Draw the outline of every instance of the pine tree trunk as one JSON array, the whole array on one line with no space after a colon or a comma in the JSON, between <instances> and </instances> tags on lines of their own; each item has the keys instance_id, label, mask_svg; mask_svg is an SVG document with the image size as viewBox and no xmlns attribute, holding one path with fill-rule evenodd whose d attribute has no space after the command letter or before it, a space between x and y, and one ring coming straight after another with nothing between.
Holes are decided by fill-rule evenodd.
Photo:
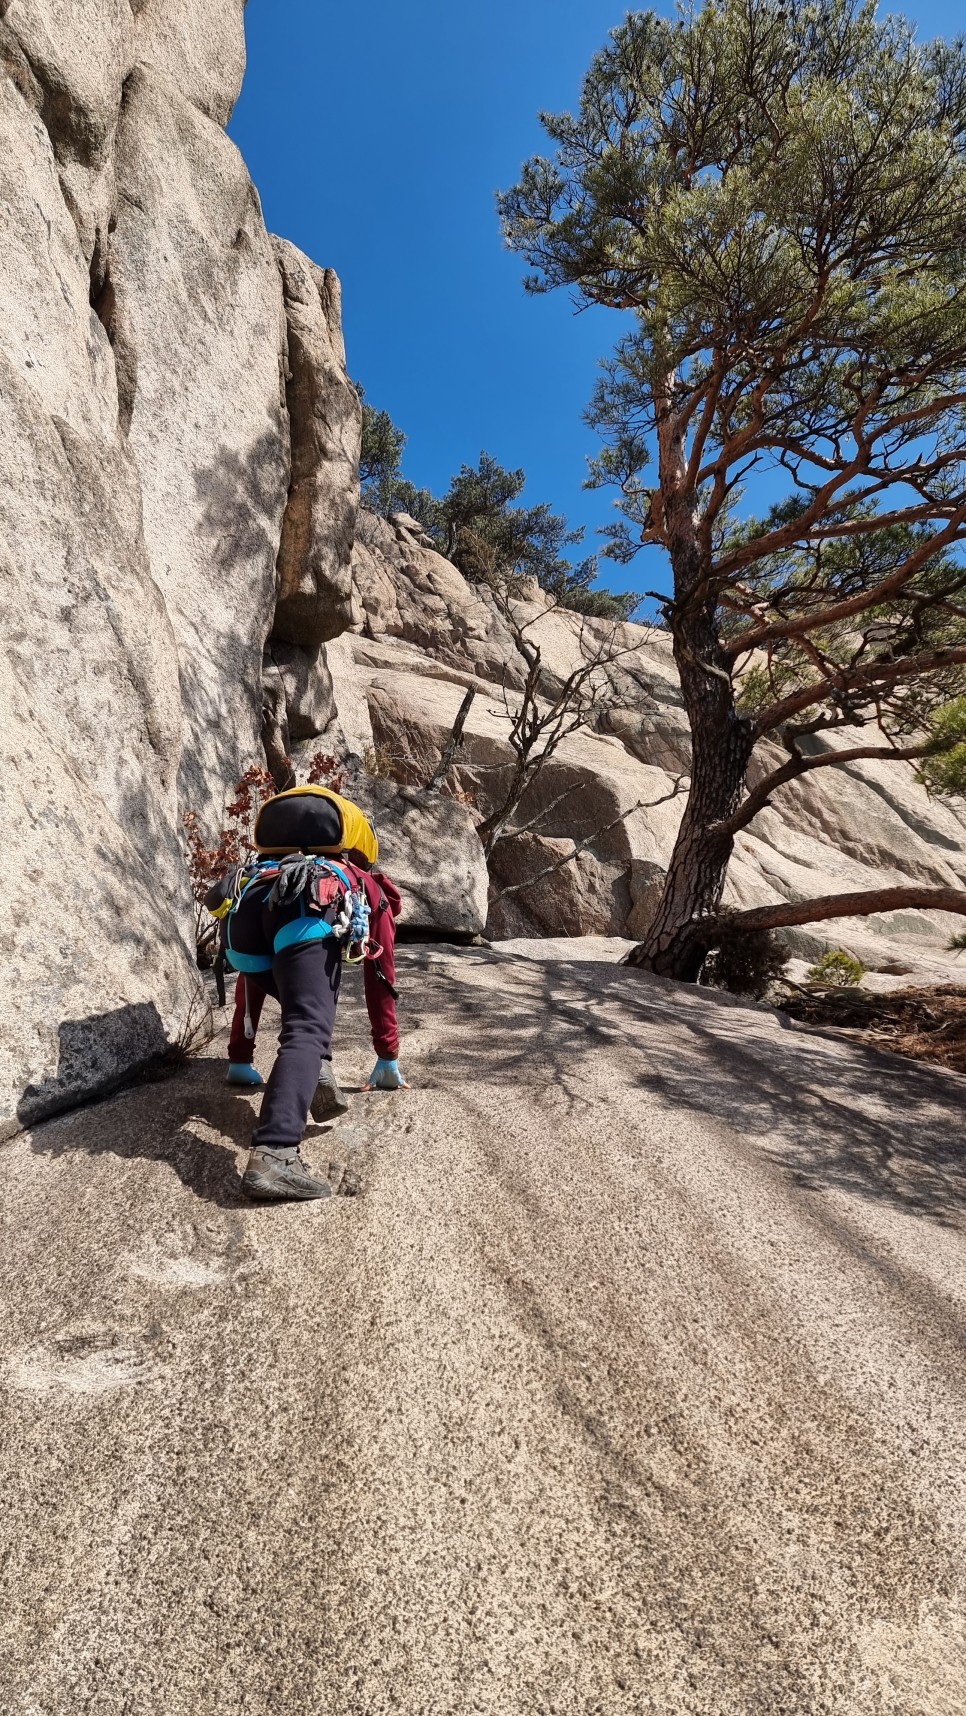
<instances>
[{"instance_id":1,"label":"pine tree trunk","mask_svg":"<svg viewBox=\"0 0 966 1716\"><path fill-rule=\"evenodd\" d=\"M675 581L674 652L692 736L691 784L687 804L672 855L659 905L645 939L630 954L625 963L687 981L695 981L707 948L700 934L701 920L715 917L721 902L734 837L719 830L738 808L753 747L748 722L739 715L727 663L720 646L714 600L693 600L705 571L692 515L683 512L675 521L672 502L666 508Z\"/></svg>"}]
</instances>

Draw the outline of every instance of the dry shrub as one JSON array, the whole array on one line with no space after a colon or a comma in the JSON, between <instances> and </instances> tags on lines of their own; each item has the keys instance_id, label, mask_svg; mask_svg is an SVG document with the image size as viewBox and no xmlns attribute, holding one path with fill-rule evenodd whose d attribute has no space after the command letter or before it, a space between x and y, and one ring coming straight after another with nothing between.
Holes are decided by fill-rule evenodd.
<instances>
[{"instance_id":1,"label":"dry shrub","mask_svg":"<svg viewBox=\"0 0 966 1716\"><path fill-rule=\"evenodd\" d=\"M233 789L233 796L225 809L225 822L215 846L206 846L201 830L199 812L192 810L186 811L183 818L187 847L188 870L196 902L202 903L210 886L225 873L243 862L252 845L254 823L262 806L276 791L273 779L267 769L252 764Z\"/></svg>"}]
</instances>

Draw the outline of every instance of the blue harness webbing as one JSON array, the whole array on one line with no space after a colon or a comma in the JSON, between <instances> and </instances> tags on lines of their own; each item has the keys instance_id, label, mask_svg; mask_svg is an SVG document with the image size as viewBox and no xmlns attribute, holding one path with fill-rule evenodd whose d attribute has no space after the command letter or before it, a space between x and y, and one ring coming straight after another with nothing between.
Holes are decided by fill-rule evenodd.
<instances>
[{"instance_id":1,"label":"blue harness webbing","mask_svg":"<svg viewBox=\"0 0 966 1716\"><path fill-rule=\"evenodd\" d=\"M273 859L261 861L247 878L229 913L226 928L225 956L228 964L240 974L252 975L272 969L274 956L292 946L331 938L336 932L333 925L319 916L310 916L307 911L304 891L299 899L300 915L281 928L273 939L273 954L245 954L231 947L231 922L249 889L256 882L270 879L279 873L278 861ZM368 906L364 901L357 902L350 877L331 858L315 857L315 868L334 874L341 882L352 905L352 916L348 938L353 944L368 934ZM360 921L360 914L364 914L364 923Z\"/></svg>"}]
</instances>

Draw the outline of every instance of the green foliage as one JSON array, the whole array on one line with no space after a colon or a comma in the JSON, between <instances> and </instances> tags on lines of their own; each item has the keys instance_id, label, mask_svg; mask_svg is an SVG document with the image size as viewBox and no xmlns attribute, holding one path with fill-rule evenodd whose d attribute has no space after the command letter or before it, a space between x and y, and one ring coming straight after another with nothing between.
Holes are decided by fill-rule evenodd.
<instances>
[{"instance_id":1,"label":"green foliage","mask_svg":"<svg viewBox=\"0 0 966 1716\"><path fill-rule=\"evenodd\" d=\"M772 931L750 930L740 928L735 921L736 914L725 907L718 914L714 930L715 939L706 956L699 979L702 986L714 987L758 999L764 998L778 980L789 957L787 945Z\"/></svg>"},{"instance_id":2,"label":"green foliage","mask_svg":"<svg viewBox=\"0 0 966 1716\"><path fill-rule=\"evenodd\" d=\"M578 300L631 312L634 324L606 363L588 415L605 442L589 482L617 486L623 523L611 528L607 556L626 562L644 543L671 553L677 603L672 629L691 618L686 591L697 586L715 601L726 647L768 624L781 646L768 652L777 692L818 686L831 725L879 708L868 670L882 663L891 689L901 660L918 683L938 667L915 665L928 649L965 645L966 623L935 603L966 588L954 545L966 535L966 297L961 288L966 235L966 52L961 42L918 43L913 25L854 0L710 0L703 6L679 5L676 17L631 12L589 68L577 114L543 116L554 153L528 162L518 185L499 199L506 238L531 263L530 290L571 289ZM790 495L762 520L734 521L745 479L768 469L787 475ZM847 601L864 620L822 633L822 615ZM773 700L759 675L744 684L743 707L757 713ZM778 637L788 625L814 618L820 632ZM842 711L845 669L863 692ZM937 707L959 691L944 682L930 701ZM658 427L681 429L662 445Z\"/></svg>"},{"instance_id":3,"label":"green foliage","mask_svg":"<svg viewBox=\"0 0 966 1716\"><path fill-rule=\"evenodd\" d=\"M382 516L403 512L414 518L471 582L506 581L513 578L532 577L564 607L604 619L629 620L641 602L637 595L594 588L599 563L594 555L574 565L562 551L583 541L583 528L571 529L565 516L554 514L548 502L532 506L518 505L526 480L524 470L506 470L490 455L482 451L477 466L463 465L442 499L416 486L402 475L402 458L408 439L387 413L371 406L358 388L363 404L363 429L360 473L364 503Z\"/></svg>"},{"instance_id":4,"label":"green foliage","mask_svg":"<svg viewBox=\"0 0 966 1716\"><path fill-rule=\"evenodd\" d=\"M427 534L437 540L442 527L440 503L430 490L417 487L405 478L396 482L392 511L407 514L418 522Z\"/></svg>"},{"instance_id":5,"label":"green foliage","mask_svg":"<svg viewBox=\"0 0 966 1716\"><path fill-rule=\"evenodd\" d=\"M360 476L364 501L372 511L386 515L397 509L397 496L402 483L400 466L408 437L393 422L388 412L378 410L366 401L363 390L360 385L357 389L362 403L363 419Z\"/></svg>"},{"instance_id":6,"label":"green foliage","mask_svg":"<svg viewBox=\"0 0 966 1716\"><path fill-rule=\"evenodd\" d=\"M583 528L572 529L565 516L554 514L548 502L529 507L519 503L526 481L524 470L506 470L484 450L476 466L464 465L453 479L448 492L439 504L438 533L441 546L471 582L531 577L563 606L583 613L614 619L629 619L639 605L639 596L593 588L598 568L597 556L590 556L575 565L563 551L583 541Z\"/></svg>"},{"instance_id":7,"label":"green foliage","mask_svg":"<svg viewBox=\"0 0 966 1716\"><path fill-rule=\"evenodd\" d=\"M640 605L641 597L635 592L613 592L605 588L590 588L575 582L568 582L558 594L558 599L563 607L587 616L617 622L627 622L632 620Z\"/></svg>"},{"instance_id":8,"label":"green foliage","mask_svg":"<svg viewBox=\"0 0 966 1716\"><path fill-rule=\"evenodd\" d=\"M950 937L946 945L947 951L959 951L966 950L966 931L956 933Z\"/></svg>"},{"instance_id":9,"label":"green foliage","mask_svg":"<svg viewBox=\"0 0 966 1716\"><path fill-rule=\"evenodd\" d=\"M966 40L919 42L915 26L862 0L686 0L671 17L632 11L589 67L577 112L543 117L552 152L530 161L500 204L507 243L528 261L530 290L568 289L579 303L622 311L625 334L603 369L588 415L604 443L589 481L616 487L621 519L606 552L623 562L644 545L669 558L674 590L667 608L695 758L688 814L669 866L668 902L685 901L669 947L646 946L648 956L685 967L689 933L719 895L735 834L767 799L768 782L834 761L838 747L802 749L799 742L838 728L851 750L923 758L923 777L945 791L966 783L957 705L966 695L966 344ZM738 521L744 484L765 477L786 483L787 497L762 520ZM779 735L790 759L748 787L748 766L755 744Z\"/></svg>"},{"instance_id":10,"label":"green foliage","mask_svg":"<svg viewBox=\"0 0 966 1716\"><path fill-rule=\"evenodd\" d=\"M919 767L919 777L930 792L952 796L966 795L966 696L959 696L935 711L929 722L929 737L927 753Z\"/></svg>"},{"instance_id":11,"label":"green foliage","mask_svg":"<svg viewBox=\"0 0 966 1716\"><path fill-rule=\"evenodd\" d=\"M578 113L543 116L556 155L529 161L518 186L499 199L508 241L532 263L531 289L571 286L587 301L636 309L641 325L626 373L639 387L718 345L718 332L741 321L748 342L764 342L781 368L808 352L807 391L816 377L836 387L847 383L857 335L870 358L920 355L921 330L960 332L964 308L946 290L957 272L963 187L961 145L966 129L966 83L959 44L917 42L913 25L851 0L714 0L702 7L680 6L676 19L631 12L590 66ZM818 277L827 280L818 318L810 317ZM846 341L840 363L834 337Z\"/></svg>"},{"instance_id":12,"label":"green foliage","mask_svg":"<svg viewBox=\"0 0 966 1716\"><path fill-rule=\"evenodd\" d=\"M570 529L566 517L554 514L548 503L529 507L517 504L527 481L523 469L507 470L484 450L476 466L462 465L440 505L447 536L445 544L460 565L460 537L468 532L491 548L494 572L499 577L534 576L547 590L583 573L584 568L575 570L560 551L583 540L583 529Z\"/></svg>"},{"instance_id":13,"label":"green foliage","mask_svg":"<svg viewBox=\"0 0 966 1716\"><path fill-rule=\"evenodd\" d=\"M809 981L833 987L859 987L867 970L861 960L842 949L826 950L808 971L807 976Z\"/></svg>"}]
</instances>

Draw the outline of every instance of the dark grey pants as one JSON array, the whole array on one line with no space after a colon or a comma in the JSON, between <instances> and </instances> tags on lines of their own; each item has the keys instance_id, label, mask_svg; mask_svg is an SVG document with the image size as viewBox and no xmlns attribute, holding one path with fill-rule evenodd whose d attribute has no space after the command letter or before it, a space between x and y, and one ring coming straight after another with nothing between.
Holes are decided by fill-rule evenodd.
<instances>
[{"instance_id":1,"label":"dark grey pants","mask_svg":"<svg viewBox=\"0 0 966 1716\"><path fill-rule=\"evenodd\" d=\"M341 976L342 950L327 939L296 945L275 956L272 973L259 973L255 982L278 1000L282 1014L278 1053L264 1093L259 1120L252 1137L253 1147L296 1147L304 1134L311 1099L315 1092L323 1059L331 1059L331 1048Z\"/></svg>"}]
</instances>

